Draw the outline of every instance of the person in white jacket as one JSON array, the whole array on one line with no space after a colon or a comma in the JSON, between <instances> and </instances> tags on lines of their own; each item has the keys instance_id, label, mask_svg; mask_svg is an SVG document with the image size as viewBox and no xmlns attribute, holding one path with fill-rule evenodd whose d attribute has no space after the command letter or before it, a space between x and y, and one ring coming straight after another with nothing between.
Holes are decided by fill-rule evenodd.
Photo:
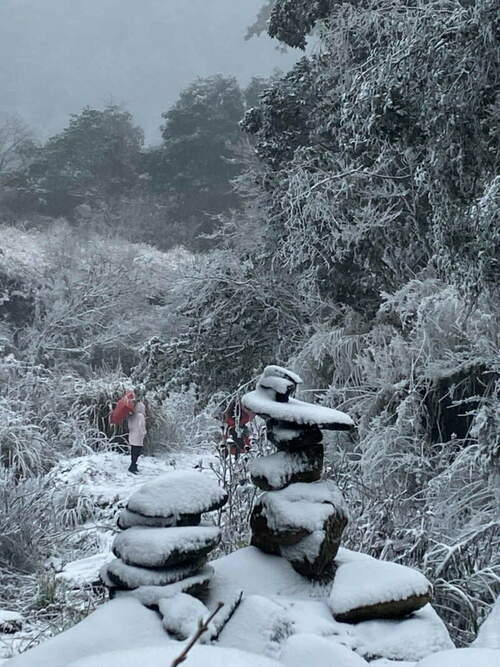
<instances>
[{"instance_id":1,"label":"person in white jacket","mask_svg":"<svg viewBox=\"0 0 500 667\"><path fill-rule=\"evenodd\" d=\"M129 443L131 451L131 463L128 469L132 474L138 474L137 461L142 451L144 439L147 431L146 429L145 404L141 401L137 401L134 412L128 417Z\"/></svg>"}]
</instances>

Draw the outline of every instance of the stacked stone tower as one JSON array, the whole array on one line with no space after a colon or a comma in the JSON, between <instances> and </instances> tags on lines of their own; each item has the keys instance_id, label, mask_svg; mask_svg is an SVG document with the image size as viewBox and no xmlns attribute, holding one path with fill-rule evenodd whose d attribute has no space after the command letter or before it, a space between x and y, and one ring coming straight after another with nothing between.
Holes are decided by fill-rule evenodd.
<instances>
[{"instance_id":1,"label":"stacked stone tower","mask_svg":"<svg viewBox=\"0 0 500 667\"><path fill-rule=\"evenodd\" d=\"M322 481L324 450L322 442L322 429L349 430L355 425L347 413L297 400L293 396L301 378L287 369L273 365L265 368L255 390L244 395L243 405L266 420L268 438L278 450L274 453L258 459L251 465L252 482L264 492L255 506L251 516L252 544L267 553L280 555L290 561L295 570L312 579L325 580L333 575L334 561L347 520L347 511L342 495L334 483L329 480Z\"/></svg>"},{"instance_id":2,"label":"stacked stone tower","mask_svg":"<svg viewBox=\"0 0 500 667\"><path fill-rule=\"evenodd\" d=\"M163 587L175 584L178 590L190 592L200 586L208 584L212 571L206 564L208 555L220 540L220 529L211 525L200 525L201 514L223 507L227 500L227 494L211 477L197 473L179 471L165 474L144 485L131 496L126 507L118 516L118 525L123 531L115 537L112 549L116 559L105 565L101 571L101 579L110 589L131 590L145 586Z\"/></svg>"}]
</instances>

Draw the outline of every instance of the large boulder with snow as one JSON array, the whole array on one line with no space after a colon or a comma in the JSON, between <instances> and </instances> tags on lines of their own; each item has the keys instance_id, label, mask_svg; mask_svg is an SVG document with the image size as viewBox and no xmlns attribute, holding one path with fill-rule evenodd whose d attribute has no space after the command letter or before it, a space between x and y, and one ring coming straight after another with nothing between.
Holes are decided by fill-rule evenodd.
<instances>
[{"instance_id":1,"label":"large boulder with snow","mask_svg":"<svg viewBox=\"0 0 500 667\"><path fill-rule=\"evenodd\" d=\"M280 554L288 560L297 571L306 576L321 579L333 574L333 561L337 553L343 531L347 523L347 510L342 495L334 483L329 480L321 482L292 484L284 489L277 491L264 493L255 507L251 515L252 544L271 554Z\"/></svg>"},{"instance_id":2,"label":"large boulder with snow","mask_svg":"<svg viewBox=\"0 0 500 667\"><path fill-rule=\"evenodd\" d=\"M183 471L176 471L162 475L144 485L131 496L127 504L127 510L137 515L151 518L168 519L170 525L192 525L199 522L197 515L221 508L227 501L227 492L221 488L215 479L202 473L195 473ZM131 517L123 517L125 521Z\"/></svg>"},{"instance_id":3,"label":"large boulder with snow","mask_svg":"<svg viewBox=\"0 0 500 667\"><path fill-rule=\"evenodd\" d=\"M103 566L100 573L102 582L111 582L112 586L124 590L132 590L142 586L164 586L169 584L176 583L194 574L202 569L206 563L206 558L186 562L179 565L168 568L147 568L126 564L121 559L117 558Z\"/></svg>"},{"instance_id":4,"label":"large boulder with snow","mask_svg":"<svg viewBox=\"0 0 500 667\"><path fill-rule=\"evenodd\" d=\"M343 564L337 569L329 600L329 605L336 620L342 622L355 623L372 619L387 619L402 618L421 608L430 601L432 594L432 586L422 573L403 565L369 558L365 558Z\"/></svg>"},{"instance_id":5,"label":"large boulder with snow","mask_svg":"<svg viewBox=\"0 0 500 667\"><path fill-rule=\"evenodd\" d=\"M116 536L112 549L114 554L126 564L149 568L166 568L188 562L198 561L209 553L220 542L220 531L217 527L209 526L188 526L184 527L163 528L143 527L133 527Z\"/></svg>"},{"instance_id":6,"label":"large boulder with snow","mask_svg":"<svg viewBox=\"0 0 500 667\"><path fill-rule=\"evenodd\" d=\"M321 477L323 467L324 449L322 444L317 444L298 451L279 451L273 454L255 459L250 466L250 473L253 484L264 491L280 490L293 483L307 483L318 481Z\"/></svg>"}]
</instances>

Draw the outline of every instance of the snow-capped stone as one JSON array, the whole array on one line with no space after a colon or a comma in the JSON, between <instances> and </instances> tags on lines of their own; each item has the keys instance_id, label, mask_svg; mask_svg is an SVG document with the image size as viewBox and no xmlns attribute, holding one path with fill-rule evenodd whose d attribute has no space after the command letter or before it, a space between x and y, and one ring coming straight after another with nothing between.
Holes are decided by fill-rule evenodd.
<instances>
[{"instance_id":1,"label":"snow-capped stone","mask_svg":"<svg viewBox=\"0 0 500 667\"><path fill-rule=\"evenodd\" d=\"M100 579L111 581L114 587L122 589L133 589L143 586L164 586L169 584L176 583L194 574L198 571L202 569L206 562L205 558L185 563L165 569L157 568L152 569L126 564L122 560L117 558L103 566L104 571Z\"/></svg>"},{"instance_id":2,"label":"snow-capped stone","mask_svg":"<svg viewBox=\"0 0 500 667\"><path fill-rule=\"evenodd\" d=\"M300 451L294 452L279 451L273 454L255 459L249 467L252 482L261 489L266 491L273 490L279 490L293 483L301 482L306 483L320 480L323 465L324 449L322 445L317 445Z\"/></svg>"},{"instance_id":3,"label":"snow-capped stone","mask_svg":"<svg viewBox=\"0 0 500 667\"><path fill-rule=\"evenodd\" d=\"M13 633L17 632L23 628L24 618L19 612L4 609L0 609L0 633Z\"/></svg>"},{"instance_id":4,"label":"snow-capped stone","mask_svg":"<svg viewBox=\"0 0 500 667\"><path fill-rule=\"evenodd\" d=\"M209 553L220 541L220 530L212 526L181 527L165 528L133 527L120 534L115 538L112 549L114 554L127 564L153 568L163 568L198 559Z\"/></svg>"},{"instance_id":5,"label":"snow-capped stone","mask_svg":"<svg viewBox=\"0 0 500 667\"><path fill-rule=\"evenodd\" d=\"M296 385L304 383L303 382L302 378L297 374L287 368L276 365L270 365L265 367L258 382L260 382L265 378L273 377L280 378L291 381Z\"/></svg>"},{"instance_id":6,"label":"snow-capped stone","mask_svg":"<svg viewBox=\"0 0 500 667\"><path fill-rule=\"evenodd\" d=\"M136 512L133 512L127 509L123 509L119 514L117 520L117 526L123 530L134 526L155 527L194 526L199 524L201 519L201 514L187 514L178 516L172 515L168 517L149 517Z\"/></svg>"},{"instance_id":7,"label":"snow-capped stone","mask_svg":"<svg viewBox=\"0 0 500 667\"><path fill-rule=\"evenodd\" d=\"M318 635L307 633L299 633L290 637L285 641L280 657L280 661L287 667L303 667L306 665L312 665L316 667L367 667L368 663L364 659L357 655L350 649L330 639L317 636Z\"/></svg>"},{"instance_id":8,"label":"snow-capped stone","mask_svg":"<svg viewBox=\"0 0 500 667\"><path fill-rule=\"evenodd\" d=\"M66 667L138 667L155 667L171 665L183 650L183 645L177 642L171 642L138 650L115 651L98 654L67 664ZM224 649L216 646L196 645L189 652L188 663L189 667L280 667L280 663L271 659L235 649Z\"/></svg>"},{"instance_id":9,"label":"snow-capped stone","mask_svg":"<svg viewBox=\"0 0 500 667\"><path fill-rule=\"evenodd\" d=\"M315 425L322 429L339 430L348 430L354 427L354 421L346 414L340 411L322 406L314 405L291 397L285 402L279 402L269 397L266 389L258 388L244 395L242 401L244 406L259 416L301 425Z\"/></svg>"},{"instance_id":10,"label":"snow-capped stone","mask_svg":"<svg viewBox=\"0 0 500 667\"><path fill-rule=\"evenodd\" d=\"M415 667L500 667L500 651L495 649L481 648L462 648L438 652L425 658L416 664Z\"/></svg>"},{"instance_id":11,"label":"snow-capped stone","mask_svg":"<svg viewBox=\"0 0 500 667\"><path fill-rule=\"evenodd\" d=\"M347 521L347 511L344 500L337 486L331 480L309 483L296 483L278 491L263 493L252 514L251 524L253 532L269 538L273 543L282 544L293 544L312 532L323 529L327 521L336 518L344 527Z\"/></svg>"},{"instance_id":12,"label":"snow-capped stone","mask_svg":"<svg viewBox=\"0 0 500 667\"><path fill-rule=\"evenodd\" d=\"M127 509L132 512L148 517L161 518L173 518L176 522L185 515L194 515L214 510L223 506L227 500L227 492L219 486L217 480L203 473L180 471L175 471L160 476L144 485L129 498Z\"/></svg>"},{"instance_id":13,"label":"snow-capped stone","mask_svg":"<svg viewBox=\"0 0 500 667\"><path fill-rule=\"evenodd\" d=\"M159 611L163 618L163 624L166 630L178 640L184 640L193 635L198 629L200 621L204 621L211 615L207 608L201 601L194 597L185 593L178 593L170 597L159 600ZM209 624L209 629L201 636L199 641L203 643L210 640L214 633L214 627Z\"/></svg>"},{"instance_id":14,"label":"snow-capped stone","mask_svg":"<svg viewBox=\"0 0 500 667\"><path fill-rule=\"evenodd\" d=\"M336 620L343 622L356 623L362 620L392 618L401 618L419 609L430 601L433 587L423 574L413 569L399 564L373 559L365 559L344 564L338 567L329 600L330 607Z\"/></svg>"},{"instance_id":15,"label":"snow-capped stone","mask_svg":"<svg viewBox=\"0 0 500 667\"><path fill-rule=\"evenodd\" d=\"M162 586L142 586L132 591L124 592L124 595L132 596L148 607L158 607L161 599L170 597L178 593L186 593L193 596L205 596L214 573L214 570L209 564L197 573L178 582Z\"/></svg>"}]
</instances>

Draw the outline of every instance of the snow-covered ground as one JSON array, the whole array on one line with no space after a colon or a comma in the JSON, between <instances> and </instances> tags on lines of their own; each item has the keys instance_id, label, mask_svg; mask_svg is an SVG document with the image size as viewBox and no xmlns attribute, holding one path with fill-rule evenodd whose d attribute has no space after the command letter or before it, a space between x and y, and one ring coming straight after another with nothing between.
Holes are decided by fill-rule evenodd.
<instances>
[{"instance_id":1,"label":"snow-covered ground","mask_svg":"<svg viewBox=\"0 0 500 667\"><path fill-rule=\"evenodd\" d=\"M487 640L468 650L455 650L445 627L429 604L403 620L370 620L352 624L337 622L332 613L332 584L311 582L297 573L285 559L263 553L254 547L247 547L211 561L214 573L204 604L178 592L158 603L159 611L146 609L147 588L126 592L100 606L80 623L5 663L3 667L108 667L134 665L157 667L171 664L186 646L186 636L195 631L199 618L205 618L223 601L224 606L213 622L203 644L194 647L184 665L208 667L270 667L277 664L286 667L359 667L370 664L379 667L500 667L500 652L495 645L499 634L494 627L495 614L485 629ZM140 459L141 474L135 477L127 472L128 457L114 453L102 453L61 462L50 474L55 491L70 488L92 500L96 508L95 515L81 527L100 536L101 551L62 565L57 575L69 587L77 588L95 583L101 563L114 558L108 548L115 533L116 517L128 498L146 481L173 470L197 470L206 475L216 476L209 465L216 465L216 458L207 451L180 453L166 460L147 457ZM341 548L336 561L340 568L357 570L357 576L345 579L343 585L368 591L365 596L370 602L379 597L383 581L377 574L378 560ZM25 647L20 637L30 634L29 619L21 632L1 636L0 660ZM402 586L426 587L414 572L408 580L403 569L397 571L403 579ZM392 581L391 597L399 583ZM380 564L384 572L391 568L385 564ZM344 592L350 600L353 591Z\"/></svg>"}]
</instances>

